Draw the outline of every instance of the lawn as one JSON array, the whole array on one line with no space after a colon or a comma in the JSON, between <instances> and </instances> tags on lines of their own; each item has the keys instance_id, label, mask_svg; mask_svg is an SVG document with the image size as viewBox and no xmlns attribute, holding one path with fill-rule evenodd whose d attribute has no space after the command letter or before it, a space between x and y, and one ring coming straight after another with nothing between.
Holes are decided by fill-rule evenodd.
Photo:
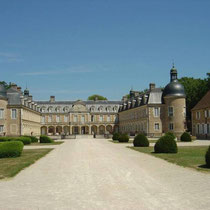
<instances>
[{"instance_id":1,"label":"lawn","mask_svg":"<svg viewBox=\"0 0 210 210\"><path fill-rule=\"evenodd\" d=\"M23 169L34 163L39 159L49 153L49 152L54 149L33 149L27 150L23 150L22 154L20 157L12 158L0 158L0 179L2 179L12 177L14 176Z\"/></svg>"},{"instance_id":2,"label":"lawn","mask_svg":"<svg viewBox=\"0 0 210 210\"><path fill-rule=\"evenodd\" d=\"M210 172L210 169L206 168L205 163L205 154L208 148L208 146L187 146L183 147L179 147L178 149L178 153L174 154L162 153L158 154L154 153L154 151L153 147L128 147L130 148L137 151L149 154L154 156L168 161L184 167L188 167L203 171Z\"/></svg>"},{"instance_id":3,"label":"lawn","mask_svg":"<svg viewBox=\"0 0 210 210\"><path fill-rule=\"evenodd\" d=\"M60 142L47 143L43 143L35 142L37 143L32 143L26 146L42 146L55 145L59 145L65 142L63 141L58 141Z\"/></svg>"}]
</instances>

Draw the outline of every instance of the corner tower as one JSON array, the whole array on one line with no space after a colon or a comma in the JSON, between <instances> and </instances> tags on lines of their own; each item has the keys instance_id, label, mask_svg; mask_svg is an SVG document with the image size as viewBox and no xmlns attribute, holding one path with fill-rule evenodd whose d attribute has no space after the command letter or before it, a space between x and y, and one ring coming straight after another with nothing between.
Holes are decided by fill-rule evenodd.
<instances>
[{"instance_id":1,"label":"corner tower","mask_svg":"<svg viewBox=\"0 0 210 210\"><path fill-rule=\"evenodd\" d=\"M179 139L181 135L185 130L186 112L186 97L183 85L182 84L178 82L177 74L177 70L173 65L172 69L170 71L170 83L166 85L163 91L162 97L164 106L164 112L162 117L163 131L165 133L169 131L174 133L177 137Z\"/></svg>"}]
</instances>

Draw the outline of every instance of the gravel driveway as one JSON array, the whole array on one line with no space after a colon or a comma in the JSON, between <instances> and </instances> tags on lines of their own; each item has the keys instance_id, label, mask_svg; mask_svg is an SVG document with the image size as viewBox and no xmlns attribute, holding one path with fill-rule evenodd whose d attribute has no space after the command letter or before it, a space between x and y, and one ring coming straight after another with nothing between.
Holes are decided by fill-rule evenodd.
<instances>
[{"instance_id":1,"label":"gravel driveway","mask_svg":"<svg viewBox=\"0 0 210 210\"><path fill-rule=\"evenodd\" d=\"M44 210L53 209L85 209L98 210L103 209L112 210L122 209L126 210L138 209L142 210L153 209L167 210L180 209L190 210L197 209L210 209L210 174L199 172L193 170L180 167L149 155L137 152L127 148L122 144L115 144L103 139L79 139L75 140L69 140L62 144L57 146L53 151L30 167L24 170L12 179L5 181L0 181L0 209L6 210L9 209L46 209Z\"/></svg>"}]
</instances>

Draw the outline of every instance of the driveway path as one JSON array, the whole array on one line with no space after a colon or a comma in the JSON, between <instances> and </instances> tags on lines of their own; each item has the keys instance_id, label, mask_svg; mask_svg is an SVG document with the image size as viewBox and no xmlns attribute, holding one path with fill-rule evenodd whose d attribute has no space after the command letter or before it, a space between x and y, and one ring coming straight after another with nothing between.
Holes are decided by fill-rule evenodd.
<instances>
[{"instance_id":1,"label":"driveway path","mask_svg":"<svg viewBox=\"0 0 210 210\"><path fill-rule=\"evenodd\" d=\"M58 145L56 149L30 167L24 170L12 179L5 181L0 181L0 209L6 210L9 209L25 209L29 210L38 209L42 210L55 209L92 209L90 210L111 209L116 210L120 209L127 210L138 209L142 210L153 209L167 210L180 209L190 210L197 209L210 209L210 174L203 173L180 167L149 155L137 152L127 148L122 144L114 144L106 140L96 139L80 139L76 140L70 140L61 145Z\"/></svg>"}]
</instances>

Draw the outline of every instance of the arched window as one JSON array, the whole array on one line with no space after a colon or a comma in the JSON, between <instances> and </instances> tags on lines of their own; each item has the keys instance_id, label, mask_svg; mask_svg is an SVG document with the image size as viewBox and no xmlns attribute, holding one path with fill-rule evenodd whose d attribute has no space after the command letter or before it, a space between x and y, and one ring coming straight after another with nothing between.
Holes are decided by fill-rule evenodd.
<instances>
[{"instance_id":1,"label":"arched window","mask_svg":"<svg viewBox=\"0 0 210 210\"><path fill-rule=\"evenodd\" d=\"M60 112L60 107L59 106L55 108L56 113L57 112Z\"/></svg>"},{"instance_id":2,"label":"arched window","mask_svg":"<svg viewBox=\"0 0 210 210\"><path fill-rule=\"evenodd\" d=\"M46 111L46 107L42 106L44 107L41 107L40 111L44 113Z\"/></svg>"},{"instance_id":3,"label":"arched window","mask_svg":"<svg viewBox=\"0 0 210 210\"><path fill-rule=\"evenodd\" d=\"M63 109L64 112L68 112L69 109L66 105Z\"/></svg>"},{"instance_id":4,"label":"arched window","mask_svg":"<svg viewBox=\"0 0 210 210\"><path fill-rule=\"evenodd\" d=\"M98 109L99 112L102 112L103 111L103 107L101 105Z\"/></svg>"},{"instance_id":5,"label":"arched window","mask_svg":"<svg viewBox=\"0 0 210 210\"><path fill-rule=\"evenodd\" d=\"M90 111L95 111L95 107L93 106L91 106L90 109Z\"/></svg>"},{"instance_id":6,"label":"arched window","mask_svg":"<svg viewBox=\"0 0 210 210\"><path fill-rule=\"evenodd\" d=\"M51 113L53 109L53 107L51 105L48 109L48 112Z\"/></svg>"}]
</instances>

